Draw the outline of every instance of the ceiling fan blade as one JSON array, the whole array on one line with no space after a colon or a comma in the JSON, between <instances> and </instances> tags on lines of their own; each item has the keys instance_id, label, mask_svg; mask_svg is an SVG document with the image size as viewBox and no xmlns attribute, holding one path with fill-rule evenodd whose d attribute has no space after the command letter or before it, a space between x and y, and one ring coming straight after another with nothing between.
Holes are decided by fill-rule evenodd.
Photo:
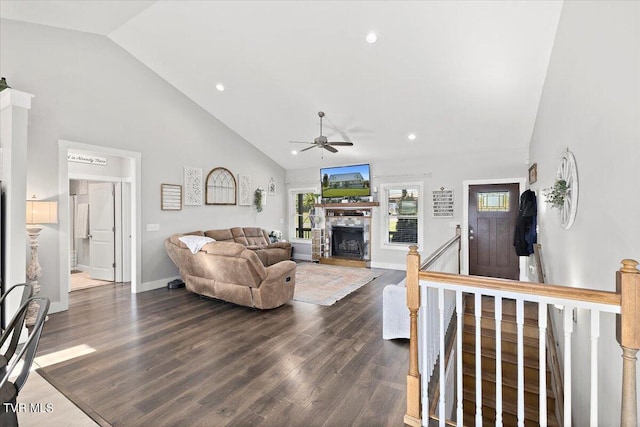
<instances>
[{"instance_id":1,"label":"ceiling fan blade","mask_svg":"<svg viewBox=\"0 0 640 427\"><path fill-rule=\"evenodd\" d=\"M338 151L338 150L329 145L322 145L322 147L329 151L333 153L337 153Z\"/></svg>"},{"instance_id":2,"label":"ceiling fan blade","mask_svg":"<svg viewBox=\"0 0 640 427\"><path fill-rule=\"evenodd\" d=\"M310 144L314 144L313 142L301 141L288 141L291 143L297 143Z\"/></svg>"},{"instance_id":3,"label":"ceiling fan blade","mask_svg":"<svg viewBox=\"0 0 640 427\"><path fill-rule=\"evenodd\" d=\"M314 144L312 145L311 146L301 150L300 152L306 151L316 147L317 145Z\"/></svg>"},{"instance_id":4,"label":"ceiling fan blade","mask_svg":"<svg viewBox=\"0 0 640 427\"><path fill-rule=\"evenodd\" d=\"M352 142L348 142L341 141L337 142L327 142L328 145L337 146L353 146L353 144Z\"/></svg>"}]
</instances>

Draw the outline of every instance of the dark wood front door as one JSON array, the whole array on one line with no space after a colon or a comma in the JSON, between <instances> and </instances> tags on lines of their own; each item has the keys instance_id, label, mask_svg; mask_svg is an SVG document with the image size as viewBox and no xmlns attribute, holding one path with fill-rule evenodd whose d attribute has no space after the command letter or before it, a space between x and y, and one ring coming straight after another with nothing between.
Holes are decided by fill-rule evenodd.
<instances>
[{"instance_id":1,"label":"dark wood front door","mask_svg":"<svg viewBox=\"0 0 640 427\"><path fill-rule=\"evenodd\" d=\"M469 274L474 275L519 280L519 259L515 252L513 240L518 211L519 199L519 184L488 184L486 185L474 185L469 187L469 236Z\"/></svg>"}]
</instances>

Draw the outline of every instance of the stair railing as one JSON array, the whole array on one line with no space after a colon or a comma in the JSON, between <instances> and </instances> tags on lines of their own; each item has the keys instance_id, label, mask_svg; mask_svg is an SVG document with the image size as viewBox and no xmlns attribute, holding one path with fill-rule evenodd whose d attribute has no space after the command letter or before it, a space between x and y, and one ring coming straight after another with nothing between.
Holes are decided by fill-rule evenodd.
<instances>
[{"instance_id":1,"label":"stair railing","mask_svg":"<svg viewBox=\"0 0 640 427\"><path fill-rule=\"evenodd\" d=\"M410 313L410 363L407 381L407 413L404 420L406 424L417 426L428 420L428 414L422 414L421 393L429 400L426 381L421 381L418 358L418 339L429 340L428 336L419 337L417 315L421 305L427 305L428 289L437 289L440 342L441 351L444 346L444 293L453 292L455 296L457 319L456 420L457 425L463 426L462 337L463 293L474 295L476 312L482 313L482 296L492 296L495 300L496 342L496 390L502 390L502 383L498 373L502 371L499 345L502 341L500 329L502 298L516 300L517 346L517 425L524 425L525 414L524 401L524 372L523 347L524 305L525 301L537 303L539 312L538 318L540 355L546 349L547 307L551 304L564 306L563 321L564 349L564 426L570 427L572 422L571 381L571 345L573 329L573 308L587 309L591 314L591 403L590 420L591 426L598 426L598 340L600 333L600 315L617 314L617 338L623 352L623 381L621 401L621 427L637 427L638 419L637 408L636 355L640 348L640 272L637 268L638 262L631 260L622 260L623 267L616 273L616 292L610 292L490 278L424 271L420 271L420 256L416 247L412 246L407 256L407 303ZM476 425L483 425L482 403L482 365L480 341L480 316L476 314L475 342L476 361L475 418ZM546 367L546 357L539 357L539 400L538 416L540 426L547 426ZM447 393L444 374L439 377L439 425L443 426L449 423L444 413ZM501 391L496 391L496 425L502 425L502 400Z\"/></svg>"},{"instance_id":2,"label":"stair railing","mask_svg":"<svg viewBox=\"0 0 640 427\"><path fill-rule=\"evenodd\" d=\"M406 424L413 426L421 425L421 411L420 372L426 372L427 383L432 374L440 354L445 354L441 349L440 329L437 324L439 311L434 295L427 298L428 303L420 306L420 291L417 287L411 290L407 286L407 303L410 313L410 337L429 328L426 334L430 339L420 340L419 345L410 344L410 367L407 379L407 412L404 420ZM434 270L460 273L461 229L457 224L455 236L446 242L425 259L424 263L420 265L419 256L415 247L418 258L411 258L411 262L417 262L412 272ZM446 301L442 300L443 322L447 325L442 328L446 333L455 308L455 301L451 298ZM407 283L410 281L408 268ZM425 292L438 292L432 289ZM441 337L444 339L444 332Z\"/></svg>"}]
</instances>

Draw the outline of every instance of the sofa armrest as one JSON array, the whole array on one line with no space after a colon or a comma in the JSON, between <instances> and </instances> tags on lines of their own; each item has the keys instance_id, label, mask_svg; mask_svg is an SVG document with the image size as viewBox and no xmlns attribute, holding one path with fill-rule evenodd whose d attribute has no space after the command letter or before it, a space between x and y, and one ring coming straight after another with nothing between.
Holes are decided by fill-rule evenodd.
<instances>
[{"instance_id":1,"label":"sofa armrest","mask_svg":"<svg viewBox=\"0 0 640 427\"><path fill-rule=\"evenodd\" d=\"M295 275L296 263L292 261L281 261L266 268L267 276L264 282L278 281L281 277L292 274Z\"/></svg>"}]
</instances>

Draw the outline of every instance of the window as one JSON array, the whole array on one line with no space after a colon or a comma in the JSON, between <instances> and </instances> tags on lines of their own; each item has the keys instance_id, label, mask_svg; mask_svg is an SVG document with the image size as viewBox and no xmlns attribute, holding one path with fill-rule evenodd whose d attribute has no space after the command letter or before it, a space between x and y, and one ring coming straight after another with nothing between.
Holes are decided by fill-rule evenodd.
<instances>
[{"instance_id":1,"label":"window","mask_svg":"<svg viewBox=\"0 0 640 427\"><path fill-rule=\"evenodd\" d=\"M316 200L313 189L299 189L290 191L292 217L290 223L290 235L292 240L311 240L311 229L315 226L316 221L314 204Z\"/></svg>"},{"instance_id":2,"label":"window","mask_svg":"<svg viewBox=\"0 0 640 427\"><path fill-rule=\"evenodd\" d=\"M381 185L383 222L382 227L383 237L382 241L384 247L391 248L396 247L405 251L408 245L416 245L420 246L422 238L421 237L423 204L422 199L422 183L406 184Z\"/></svg>"}]
</instances>

